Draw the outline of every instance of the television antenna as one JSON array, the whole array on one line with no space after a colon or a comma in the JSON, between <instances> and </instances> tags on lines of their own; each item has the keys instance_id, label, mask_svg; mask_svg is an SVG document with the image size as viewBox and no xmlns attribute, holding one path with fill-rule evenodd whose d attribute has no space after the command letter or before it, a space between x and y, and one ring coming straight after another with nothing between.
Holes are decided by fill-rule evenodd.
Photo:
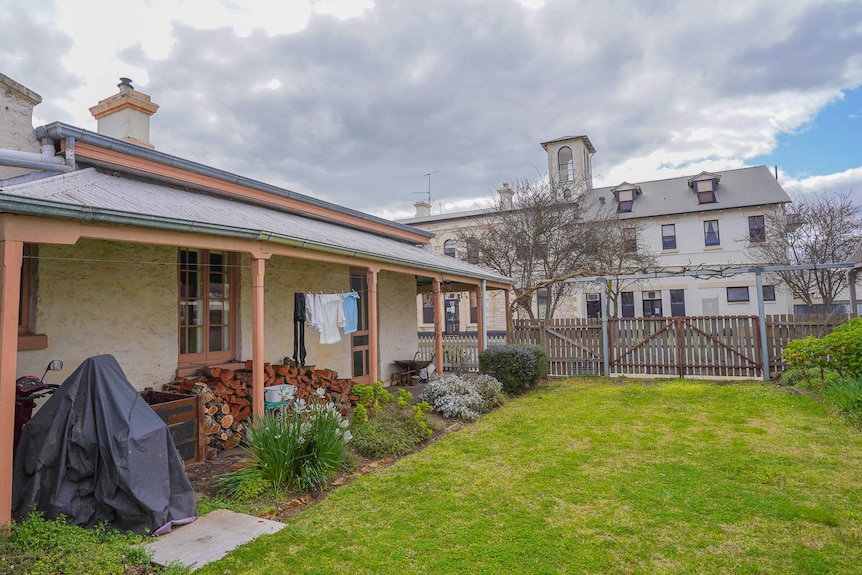
<instances>
[{"instance_id":1,"label":"television antenna","mask_svg":"<svg viewBox=\"0 0 862 575\"><path fill-rule=\"evenodd\" d=\"M427 195L427 201L430 205L432 203L431 188L431 176L439 172L440 171L432 171L423 175L428 178L428 186L427 191L423 192L412 192L415 193L421 193Z\"/></svg>"}]
</instances>

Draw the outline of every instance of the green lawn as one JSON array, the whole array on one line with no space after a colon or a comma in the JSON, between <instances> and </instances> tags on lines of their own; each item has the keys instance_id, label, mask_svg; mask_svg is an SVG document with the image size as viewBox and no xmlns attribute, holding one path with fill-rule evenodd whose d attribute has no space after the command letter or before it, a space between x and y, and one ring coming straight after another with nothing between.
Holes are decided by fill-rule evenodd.
<instances>
[{"instance_id":1,"label":"green lawn","mask_svg":"<svg viewBox=\"0 0 862 575\"><path fill-rule=\"evenodd\" d=\"M363 477L294 518L281 533L254 541L195 574L260 573L396 574L705 573L859 573L862 568L862 433L845 425L814 400L759 383L723 385L703 382L578 379L548 384L394 465Z\"/></svg>"}]
</instances>

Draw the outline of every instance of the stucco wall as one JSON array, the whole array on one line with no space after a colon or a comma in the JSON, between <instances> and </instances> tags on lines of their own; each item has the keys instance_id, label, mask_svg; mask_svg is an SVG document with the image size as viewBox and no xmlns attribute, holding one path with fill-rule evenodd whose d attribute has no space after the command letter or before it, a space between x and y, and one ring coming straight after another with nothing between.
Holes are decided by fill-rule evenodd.
<instances>
[{"instance_id":1,"label":"stucco wall","mask_svg":"<svg viewBox=\"0 0 862 575\"><path fill-rule=\"evenodd\" d=\"M41 375L50 359L62 359L65 365L63 372L48 374L49 382L60 383L88 357L101 354L113 354L135 388L158 387L172 380L177 361L177 290L176 248L124 243L81 240L74 246L41 245L38 249L36 317L35 331L48 335L48 349L18 353L18 374Z\"/></svg>"},{"instance_id":2,"label":"stucco wall","mask_svg":"<svg viewBox=\"0 0 862 575\"><path fill-rule=\"evenodd\" d=\"M345 266L274 256L266 263L264 308L266 320L265 337L265 360L274 363L281 363L285 356L292 357L294 337L293 317L294 313L294 292L330 293L349 291L349 268ZM350 338L343 335L341 342L334 344L319 344L319 333L306 327L305 340L307 353L306 364L337 370L340 377L351 377ZM241 292L240 323L241 331L238 351L241 360L252 359L252 292L249 256L243 256L241 270Z\"/></svg>"},{"instance_id":3,"label":"stucco wall","mask_svg":"<svg viewBox=\"0 0 862 575\"><path fill-rule=\"evenodd\" d=\"M418 348L418 340L416 318L413 312L416 305L416 279L410 275L381 272L378 277L379 354L380 358L379 377L386 385L390 381L394 359L412 359Z\"/></svg>"}]
</instances>

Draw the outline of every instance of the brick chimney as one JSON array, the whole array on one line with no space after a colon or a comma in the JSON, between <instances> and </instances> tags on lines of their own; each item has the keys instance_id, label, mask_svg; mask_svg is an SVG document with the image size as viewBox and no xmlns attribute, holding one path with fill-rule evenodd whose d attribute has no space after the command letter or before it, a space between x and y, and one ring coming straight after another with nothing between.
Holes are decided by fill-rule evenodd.
<instances>
[{"instance_id":1,"label":"brick chimney","mask_svg":"<svg viewBox=\"0 0 862 575\"><path fill-rule=\"evenodd\" d=\"M150 143L150 117L155 114L159 106L151 102L150 96L135 90L129 78L120 78L119 93L101 101L95 106L90 108L90 112L97 121L97 129L98 133L152 149L156 147Z\"/></svg>"},{"instance_id":2,"label":"brick chimney","mask_svg":"<svg viewBox=\"0 0 862 575\"><path fill-rule=\"evenodd\" d=\"M40 95L5 75L0 72L0 130L0 149L12 150L36 153L40 152L40 146L33 127L33 108L43 100ZM9 178L32 172L33 170L22 168L6 166L0 166L0 179Z\"/></svg>"},{"instance_id":3,"label":"brick chimney","mask_svg":"<svg viewBox=\"0 0 862 575\"><path fill-rule=\"evenodd\" d=\"M413 204L416 209L415 217L426 217L431 216L431 204L423 200L424 201L419 201Z\"/></svg>"}]
</instances>

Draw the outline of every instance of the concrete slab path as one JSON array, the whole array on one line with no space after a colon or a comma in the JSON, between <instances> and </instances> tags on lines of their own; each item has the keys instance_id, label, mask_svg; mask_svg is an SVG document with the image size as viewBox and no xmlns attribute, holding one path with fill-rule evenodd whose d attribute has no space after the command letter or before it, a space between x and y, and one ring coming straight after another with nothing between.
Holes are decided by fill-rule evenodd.
<instances>
[{"instance_id":1,"label":"concrete slab path","mask_svg":"<svg viewBox=\"0 0 862 575\"><path fill-rule=\"evenodd\" d=\"M171 532L161 536L144 545L156 564L165 566L173 562L177 562L193 570L221 558L235 548L261 535L274 533L284 528L286 524L226 510L219 509L199 518L190 524L174 528Z\"/></svg>"}]
</instances>

